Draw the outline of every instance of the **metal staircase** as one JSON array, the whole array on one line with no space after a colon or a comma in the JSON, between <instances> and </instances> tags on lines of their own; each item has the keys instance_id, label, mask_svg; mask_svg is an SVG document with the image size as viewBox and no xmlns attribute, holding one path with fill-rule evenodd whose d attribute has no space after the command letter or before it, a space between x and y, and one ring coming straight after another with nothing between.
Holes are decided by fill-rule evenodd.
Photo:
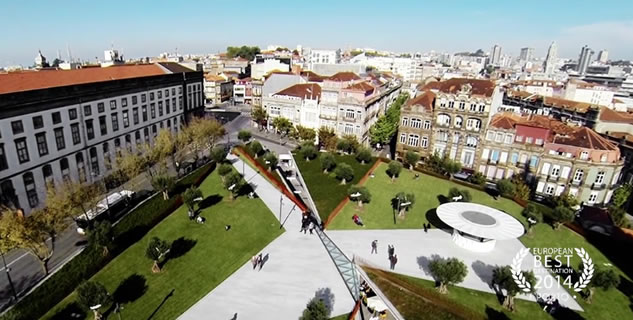
<instances>
[{"instance_id":1,"label":"metal staircase","mask_svg":"<svg viewBox=\"0 0 633 320\"><path fill-rule=\"evenodd\" d=\"M347 287L355 302L359 300L359 274L356 268L354 261L349 259L340 249L320 228L316 228L318 235L341 276L346 284Z\"/></svg>"}]
</instances>

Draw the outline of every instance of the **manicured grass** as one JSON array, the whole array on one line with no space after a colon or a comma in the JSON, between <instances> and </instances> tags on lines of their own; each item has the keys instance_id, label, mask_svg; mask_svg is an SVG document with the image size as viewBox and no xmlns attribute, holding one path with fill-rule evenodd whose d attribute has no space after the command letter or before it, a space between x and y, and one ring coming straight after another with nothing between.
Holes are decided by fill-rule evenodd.
<instances>
[{"instance_id":1,"label":"manicured grass","mask_svg":"<svg viewBox=\"0 0 633 320\"><path fill-rule=\"evenodd\" d=\"M472 196L472 202L490 206L509 213L515 216L520 216L522 208L511 200L499 197L497 201L485 192L458 185L450 181L423 174L420 174L419 179L415 179L415 172L403 169L399 177L394 181L386 174L387 164L383 163L375 170L375 178L369 178L364 185L368 188L371 194L371 202L366 204L360 209L356 203L349 202L330 224L327 229L356 229L360 228L352 221L353 214L360 214L366 229L383 229L422 228L422 224L429 222L438 225L431 217L435 216L435 208L441 204L437 196L447 195L451 187L457 187L461 189L469 189ZM413 206L406 214L406 218L397 218L394 225L394 213L391 205L391 201L397 193L402 192L415 194L415 202ZM312 188L310 182L306 181L309 187Z\"/></svg>"},{"instance_id":2,"label":"manicured grass","mask_svg":"<svg viewBox=\"0 0 633 320\"><path fill-rule=\"evenodd\" d=\"M349 314L344 314L334 317L330 318L330 320L345 320L349 319Z\"/></svg>"},{"instance_id":3,"label":"manicured grass","mask_svg":"<svg viewBox=\"0 0 633 320\"><path fill-rule=\"evenodd\" d=\"M362 164L355 159L353 155L335 155L336 162L349 164L354 171L354 176L353 180L348 182L344 185L341 185L339 180L336 179L333 173L325 174L321 168L321 164L318 158L310 161L306 161L295 155L294 157L303 177L322 220L326 220L336 206L347 196L347 191L351 185L356 184L364 176L374 163L375 159L366 164Z\"/></svg>"},{"instance_id":4,"label":"manicured grass","mask_svg":"<svg viewBox=\"0 0 633 320\"><path fill-rule=\"evenodd\" d=\"M184 205L150 231L147 235L116 258L91 279L105 285L109 292L113 294L125 279L135 279L125 292L131 302L125 304L122 313L122 319L147 319L153 314L152 319L175 319L234 272L270 242L282 233L274 217L260 199L248 199L245 195L229 202L227 191L223 188L216 170L200 186L205 198L201 215L206 218L206 224L198 224L189 220ZM170 242L178 239L182 245L181 255L168 260L165 264L161 273L154 274L150 271L152 263L144 254L150 239L155 236ZM54 319L55 314L71 304L75 299L74 293L68 297L46 315L43 319ZM57 319L70 319L67 315L59 314ZM229 231L224 231L227 224L232 226ZM109 319L117 319L116 315L110 314Z\"/></svg>"},{"instance_id":5,"label":"manicured grass","mask_svg":"<svg viewBox=\"0 0 633 320\"><path fill-rule=\"evenodd\" d=\"M434 282L393 273L387 273L389 278L398 280L406 285L405 289L413 289L404 295L398 284L368 270L367 272L370 277L380 288L403 316L407 319L467 319L477 315L483 319L504 319L504 315L512 319L551 319L551 316L544 312L536 303L515 299L516 311L511 312L502 307L494 294L454 286L450 286L448 294L442 295L437 292ZM473 313L469 316L462 317L448 311L454 311L450 304L460 305Z\"/></svg>"}]
</instances>

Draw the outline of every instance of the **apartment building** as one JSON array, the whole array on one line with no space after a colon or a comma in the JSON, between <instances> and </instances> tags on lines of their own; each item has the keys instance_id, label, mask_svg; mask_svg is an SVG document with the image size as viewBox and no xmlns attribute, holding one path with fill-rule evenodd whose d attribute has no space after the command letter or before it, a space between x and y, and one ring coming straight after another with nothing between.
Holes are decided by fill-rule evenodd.
<instances>
[{"instance_id":1,"label":"apartment building","mask_svg":"<svg viewBox=\"0 0 633 320\"><path fill-rule=\"evenodd\" d=\"M404 154L408 151L414 151L420 155L422 161L433 154L431 146L431 140L433 136L433 105L436 95L430 91L425 91L420 95L408 101L401 109L401 116L398 134L398 141L396 147L396 153L398 158L404 158Z\"/></svg>"},{"instance_id":2,"label":"apartment building","mask_svg":"<svg viewBox=\"0 0 633 320\"><path fill-rule=\"evenodd\" d=\"M209 103L213 105L219 105L228 101L232 98L233 94L233 82L225 77L214 75L208 73L204 75L204 95L206 103Z\"/></svg>"},{"instance_id":3,"label":"apartment building","mask_svg":"<svg viewBox=\"0 0 633 320\"><path fill-rule=\"evenodd\" d=\"M135 150L138 145L151 142L162 127L176 131L185 123L188 114L199 111L203 105L203 72L196 72L174 63L156 63L158 64L129 65L71 70L30 71L0 74L0 191L2 204L21 208L27 213L44 204L47 183L69 179L85 182L95 182L112 172L115 167L116 153L123 148Z\"/></svg>"},{"instance_id":4,"label":"apartment building","mask_svg":"<svg viewBox=\"0 0 633 320\"><path fill-rule=\"evenodd\" d=\"M238 104L252 104L252 82L251 78L246 78L242 79L235 79L233 86L233 101Z\"/></svg>"},{"instance_id":5,"label":"apartment building","mask_svg":"<svg viewBox=\"0 0 633 320\"><path fill-rule=\"evenodd\" d=\"M565 99L575 101L588 103L594 105L598 105L610 107L612 104L613 99L616 92L610 88L593 83L591 83L579 80L569 80L565 87L564 96Z\"/></svg>"}]
</instances>

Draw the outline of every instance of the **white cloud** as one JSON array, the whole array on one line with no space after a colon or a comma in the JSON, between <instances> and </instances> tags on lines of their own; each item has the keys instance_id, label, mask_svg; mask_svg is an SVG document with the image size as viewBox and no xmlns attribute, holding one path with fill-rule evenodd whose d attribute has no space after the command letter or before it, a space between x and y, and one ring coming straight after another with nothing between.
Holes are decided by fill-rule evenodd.
<instances>
[{"instance_id":1,"label":"white cloud","mask_svg":"<svg viewBox=\"0 0 633 320\"><path fill-rule=\"evenodd\" d=\"M577 55L583 45L587 45L595 51L606 49L609 51L609 57L617 59L633 59L633 21L608 21L596 23L568 27L561 30L559 39L560 47L565 49L565 53L570 54Z\"/></svg>"}]
</instances>

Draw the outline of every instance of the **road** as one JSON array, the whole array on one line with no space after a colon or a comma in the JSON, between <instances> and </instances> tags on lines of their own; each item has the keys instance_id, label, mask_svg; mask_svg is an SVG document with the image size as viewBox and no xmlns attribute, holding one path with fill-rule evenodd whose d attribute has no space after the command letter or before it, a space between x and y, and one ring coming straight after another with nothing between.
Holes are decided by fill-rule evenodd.
<instances>
[{"instance_id":1,"label":"road","mask_svg":"<svg viewBox=\"0 0 633 320\"><path fill-rule=\"evenodd\" d=\"M5 260L9 270L9 274L14 285L16 291L20 296L24 294L44 278L45 275L39 260L24 250L18 249L9 252L4 255ZM76 231L76 225L73 223L68 229L57 238L54 254L49 263L49 269L51 273L55 271L67 261L75 255L78 254L86 243L86 237L79 235ZM242 111L241 115L225 125L227 133L224 140L224 143L232 144L238 142L237 133L242 129L252 129L250 117L250 106L231 106L224 108L228 111ZM0 310L3 310L10 305L12 298L12 291L6 273L4 266L0 260L0 271L5 274L0 274ZM134 184L140 189L151 189L151 185L144 173L136 178Z\"/></svg>"}]
</instances>

